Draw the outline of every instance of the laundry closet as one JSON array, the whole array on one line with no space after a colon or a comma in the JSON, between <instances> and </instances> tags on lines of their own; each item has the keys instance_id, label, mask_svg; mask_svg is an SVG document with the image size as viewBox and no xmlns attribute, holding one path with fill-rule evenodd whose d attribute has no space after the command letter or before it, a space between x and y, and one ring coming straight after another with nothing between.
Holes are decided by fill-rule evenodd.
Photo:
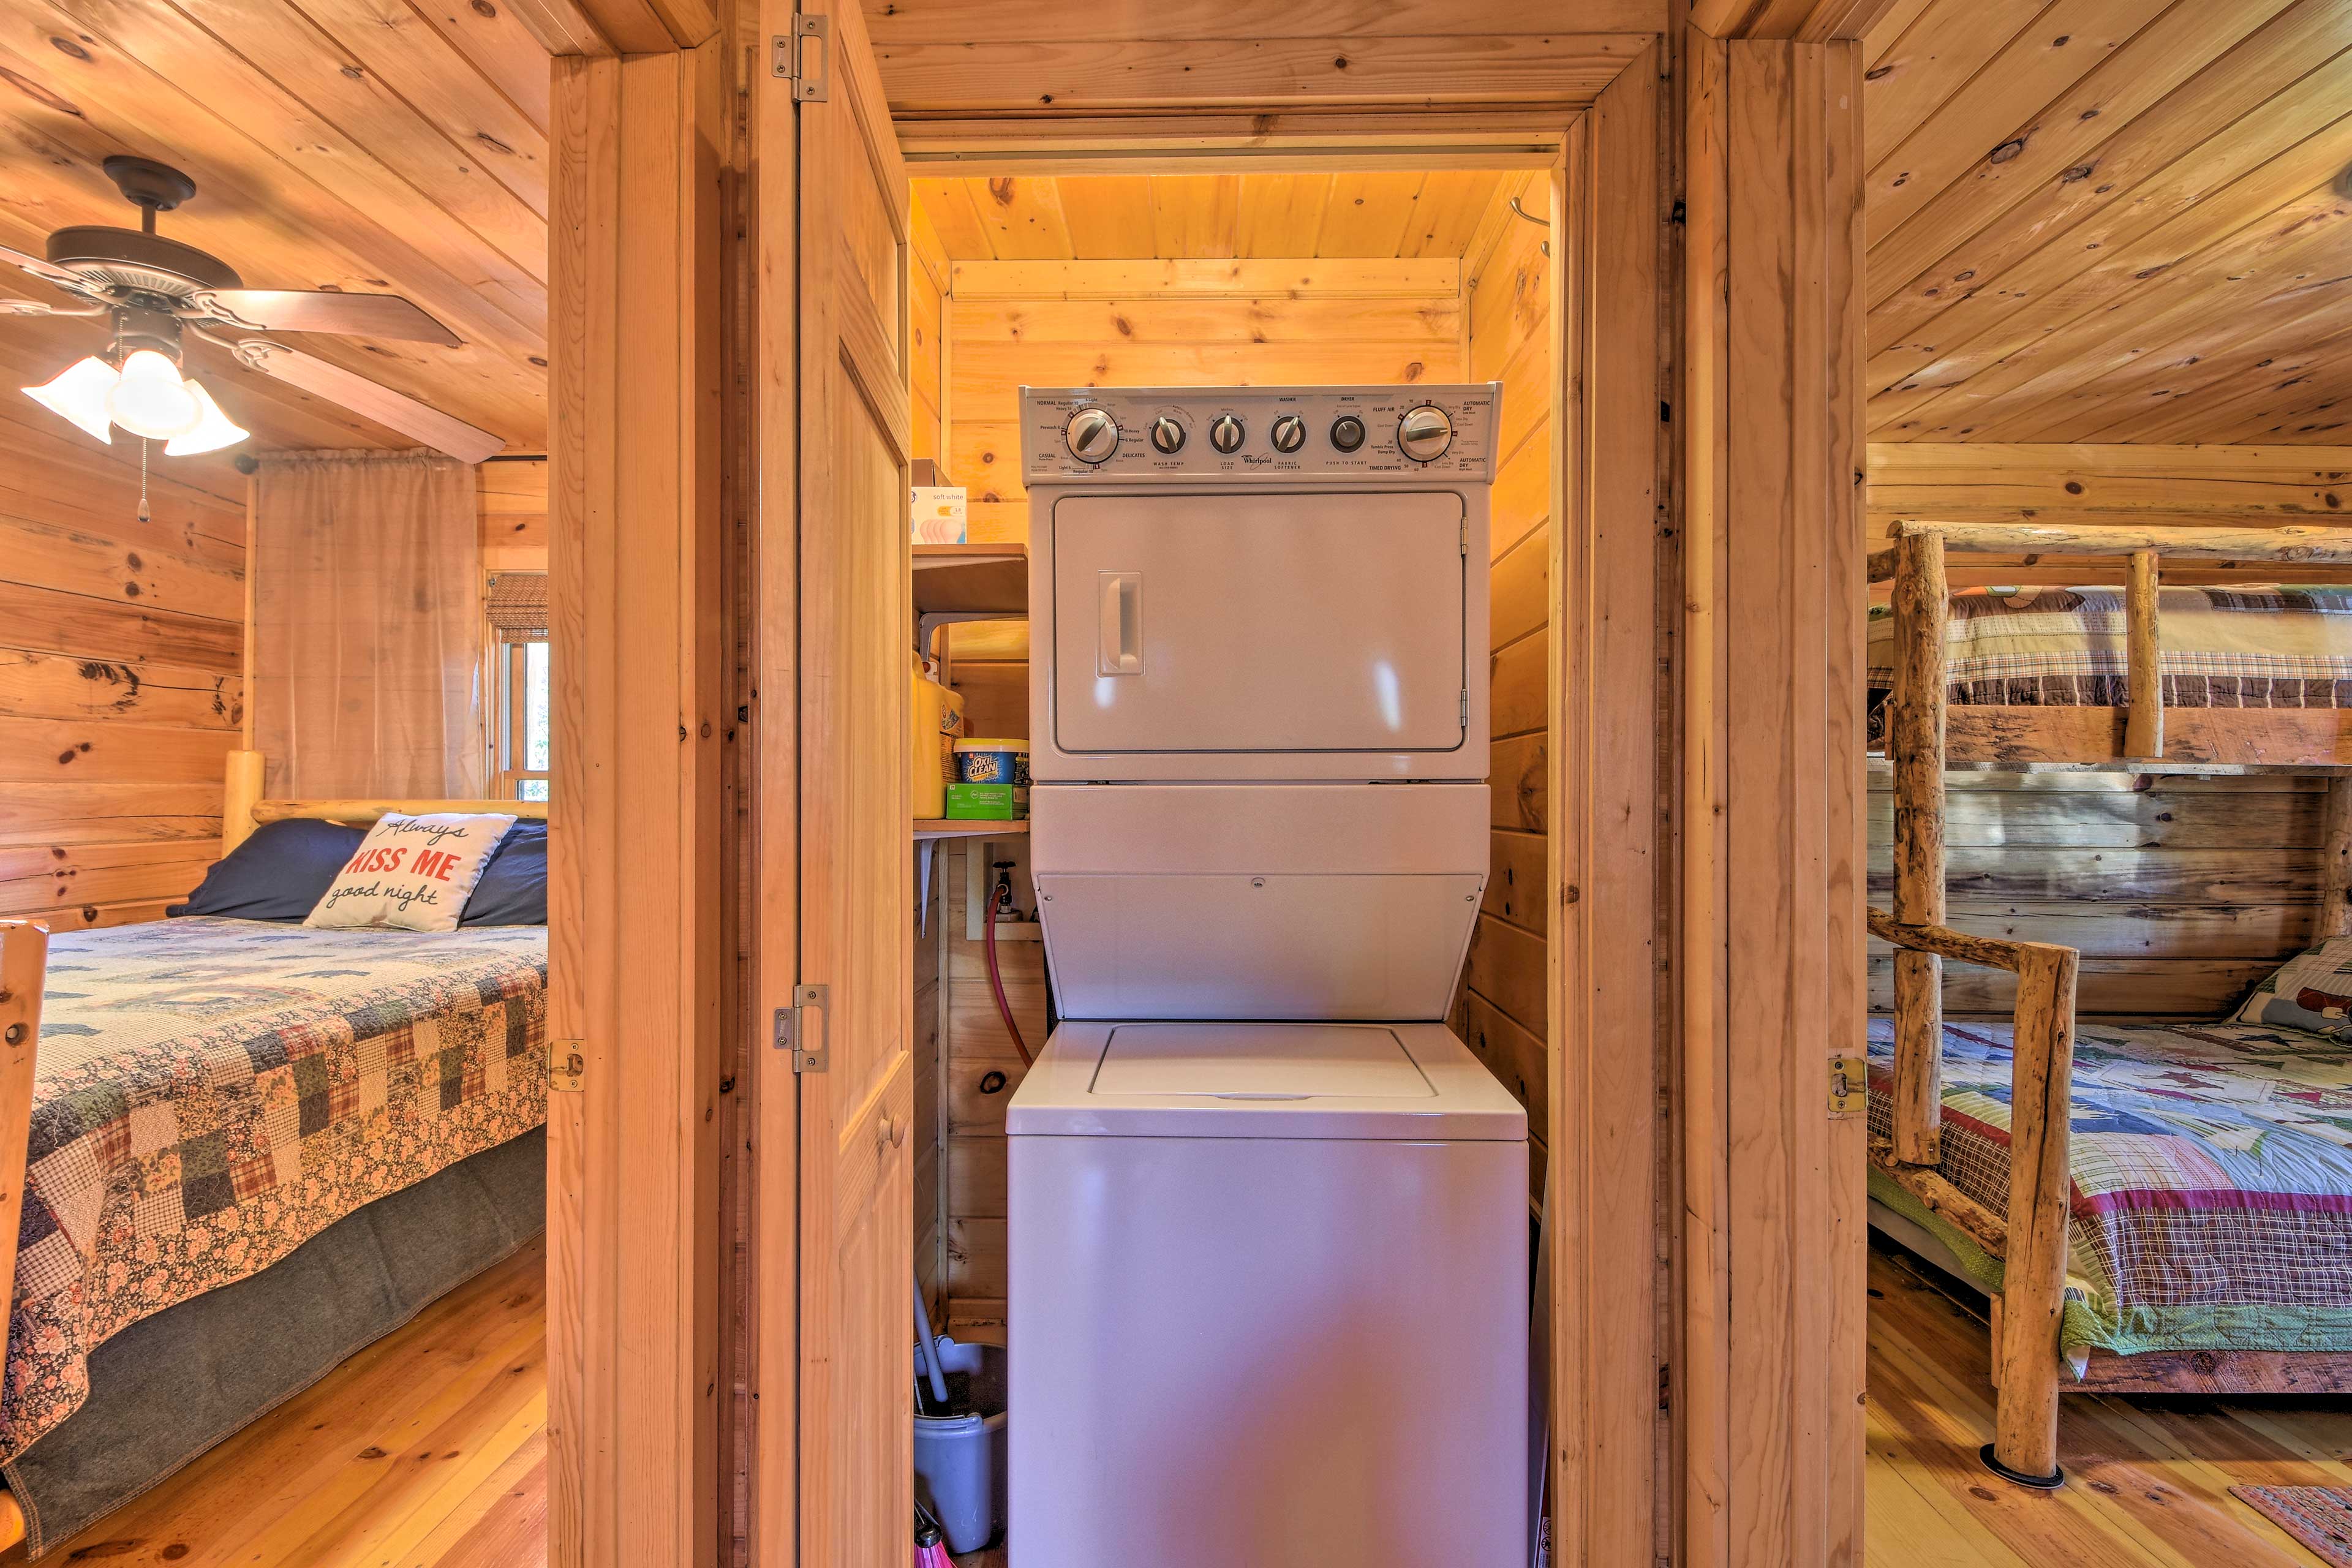
<instances>
[{"instance_id":1,"label":"laundry closet","mask_svg":"<svg viewBox=\"0 0 2352 1568\"><path fill-rule=\"evenodd\" d=\"M1118 457L1150 457L1171 472L1215 449L1336 460L1368 423L1391 446L1400 412L1426 401L1454 408L1455 452L1487 522L1461 531L1466 635L1461 713L1448 687L1443 719L1475 757L1403 772L1455 779L1455 830L1467 864L1441 942L1400 942L1426 969L1414 999L1370 999L1351 1012L1290 1014L1271 992L1243 996L1244 1016L1442 1017L1525 1116L1528 1227L1539 1216L1545 1163L1545 714L1552 447L1549 183L1543 170L1398 170L929 177L913 184L908 291L913 456L921 479L962 495L962 540L916 537L913 586L920 649L971 742L1019 741L1030 753L1029 811L1054 787L1033 700L1030 581L1034 482L1095 477L1061 452L1064 408L1042 389L1024 413L1024 388L1061 389L1128 429ZM914 1260L922 1300L939 1329L965 1343L1003 1343L1011 1327L1007 1113L1057 1018L1049 984L1033 820L916 822ZM1246 909L1218 910L1213 896L1161 932L1210 955L1253 938ZM1342 405L1307 395L1259 409L1244 388L1393 390ZM1108 906L1093 919L1066 914L1053 948L1072 969L1083 937L1117 921ZM1116 624L1139 638L1159 605L1131 584ZM1249 594L1254 627L1282 613L1280 589ZM1226 806L1203 820L1210 841L1243 831ZM1233 426L1183 393L1222 388ZM1353 522L1364 501L1331 497L1335 521ZM1138 1016L1102 1005L1099 986L1085 1017ZM1290 810L1299 785L1260 784ZM1295 842L1319 825L1301 820L1276 834ZM1364 931L1402 930L1401 916L1373 918ZM1345 552L1333 551L1332 577L1349 580ZM1260 944L1280 941L1279 920L1254 933ZM1301 1051L1353 1049L1339 1035ZM1063 777L1091 777L1100 767L1069 763ZM1161 389L1139 403L1115 388ZM1368 793L1399 804L1412 789ZM1118 742L1150 752L1149 735Z\"/></svg>"}]
</instances>

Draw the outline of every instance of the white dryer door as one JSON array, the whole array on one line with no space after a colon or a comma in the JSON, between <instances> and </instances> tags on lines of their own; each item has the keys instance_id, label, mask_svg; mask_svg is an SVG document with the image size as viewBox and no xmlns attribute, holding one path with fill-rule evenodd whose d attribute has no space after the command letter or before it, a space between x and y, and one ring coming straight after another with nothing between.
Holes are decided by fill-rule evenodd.
<instances>
[{"instance_id":1,"label":"white dryer door","mask_svg":"<svg viewBox=\"0 0 2352 1568\"><path fill-rule=\"evenodd\" d=\"M1464 744L1467 679L1465 659L1465 571L1462 500L1449 492L1066 497L1053 505L1054 738L1066 752L1449 752Z\"/></svg>"}]
</instances>

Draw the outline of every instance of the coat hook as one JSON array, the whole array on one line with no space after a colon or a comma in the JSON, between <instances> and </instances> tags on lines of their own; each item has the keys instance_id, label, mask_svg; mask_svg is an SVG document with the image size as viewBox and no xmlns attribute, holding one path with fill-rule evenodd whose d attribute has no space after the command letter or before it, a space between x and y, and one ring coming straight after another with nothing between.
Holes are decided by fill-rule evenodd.
<instances>
[{"instance_id":1,"label":"coat hook","mask_svg":"<svg viewBox=\"0 0 2352 1568\"><path fill-rule=\"evenodd\" d=\"M1528 212L1521 205L1520 198L1516 195L1509 197L1507 205L1512 213L1519 218L1548 229L1550 226L1549 220ZM1540 243L1539 250L1547 258L1551 255L1549 243L1548 239Z\"/></svg>"}]
</instances>

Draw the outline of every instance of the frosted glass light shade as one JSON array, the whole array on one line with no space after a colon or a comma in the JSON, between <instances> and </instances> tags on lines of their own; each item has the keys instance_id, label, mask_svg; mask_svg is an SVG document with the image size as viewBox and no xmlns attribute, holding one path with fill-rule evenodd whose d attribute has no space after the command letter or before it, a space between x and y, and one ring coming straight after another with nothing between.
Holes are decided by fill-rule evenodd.
<instances>
[{"instance_id":1,"label":"frosted glass light shade","mask_svg":"<svg viewBox=\"0 0 2352 1568\"><path fill-rule=\"evenodd\" d=\"M110 444L109 396L120 379L116 368L91 355L73 363L46 384L22 388L24 393L100 440Z\"/></svg>"},{"instance_id":2,"label":"frosted glass light shade","mask_svg":"<svg viewBox=\"0 0 2352 1568\"><path fill-rule=\"evenodd\" d=\"M170 439L165 448L165 456L193 455L215 450L245 439L249 433L228 419L220 410L206 390L195 379L188 378L184 384L200 407L199 421L194 428Z\"/></svg>"},{"instance_id":3,"label":"frosted glass light shade","mask_svg":"<svg viewBox=\"0 0 2352 1568\"><path fill-rule=\"evenodd\" d=\"M150 349L133 352L122 365L121 376L106 397L107 410L114 422L131 433L152 439L166 439L191 432L200 424L203 411L175 365L163 355Z\"/></svg>"}]
</instances>

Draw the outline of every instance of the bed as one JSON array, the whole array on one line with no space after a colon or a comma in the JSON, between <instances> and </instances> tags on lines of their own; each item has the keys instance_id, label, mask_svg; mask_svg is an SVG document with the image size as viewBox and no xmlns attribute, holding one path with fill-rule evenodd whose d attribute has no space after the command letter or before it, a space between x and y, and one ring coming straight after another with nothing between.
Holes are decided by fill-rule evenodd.
<instances>
[{"instance_id":1,"label":"bed","mask_svg":"<svg viewBox=\"0 0 2352 1568\"><path fill-rule=\"evenodd\" d=\"M0 1128L26 1165L0 1172L0 1224L16 1229L5 1381L0 1386L0 1462L32 1556L59 1542L536 1234L543 1209L546 928L489 924L445 932L319 930L268 921L196 917L47 937L21 923L11 930L0 1005L11 1107L23 1124ZM394 807L516 811L525 803L259 801L255 754L232 757L227 847L260 823L300 817L362 824Z\"/></svg>"},{"instance_id":2,"label":"bed","mask_svg":"<svg viewBox=\"0 0 2352 1568\"><path fill-rule=\"evenodd\" d=\"M2352 563L2352 530L1899 523L1868 575L1892 584L1890 608L1871 627L1872 743L1885 750L1895 782L1892 909L1868 910L1870 933L1894 947L1894 1016L1873 1023L1869 1059L1837 1068L1867 1082L1873 1217L1991 1295L1997 1431L1982 1458L1998 1475L2028 1487L2058 1485L2057 1418L2061 1389L2352 1392L2351 1242L2341 1232L2352 1196L2344 1138L2352 1122L2352 1056L2328 1034L2194 1020L2078 1032L2074 949L1955 931L1946 922L1945 770L1952 767L2319 772L2330 774L2317 936L2352 931L2352 595L2331 588L2163 589L2165 561L2250 563L2262 570ZM1946 559L1950 552L2023 558L2125 554L2129 571L2122 587L1948 595ZM2015 1011L2006 1026L1946 1025L1941 967L1949 960L2015 974Z\"/></svg>"}]
</instances>

